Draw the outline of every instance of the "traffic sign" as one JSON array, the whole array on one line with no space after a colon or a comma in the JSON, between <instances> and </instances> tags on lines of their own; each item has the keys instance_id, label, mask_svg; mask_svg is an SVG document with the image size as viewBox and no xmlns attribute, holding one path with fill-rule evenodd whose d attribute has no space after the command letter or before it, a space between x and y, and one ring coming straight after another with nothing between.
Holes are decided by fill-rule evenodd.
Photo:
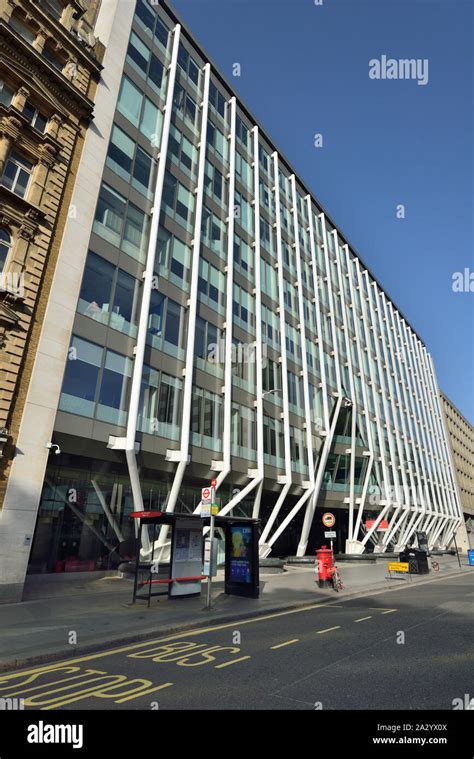
<instances>
[{"instance_id":1,"label":"traffic sign","mask_svg":"<svg viewBox=\"0 0 474 759\"><path fill-rule=\"evenodd\" d=\"M206 518L211 516L211 504L210 502L208 503L203 503L201 507L201 512L200 514L202 518Z\"/></svg>"},{"instance_id":2,"label":"traffic sign","mask_svg":"<svg viewBox=\"0 0 474 759\"><path fill-rule=\"evenodd\" d=\"M216 488L217 484L217 480L216 479L212 479L211 482L211 486L212 488Z\"/></svg>"},{"instance_id":3,"label":"traffic sign","mask_svg":"<svg viewBox=\"0 0 474 759\"><path fill-rule=\"evenodd\" d=\"M409 572L409 563L407 562L389 562L387 566L388 566L388 571L391 572Z\"/></svg>"},{"instance_id":4,"label":"traffic sign","mask_svg":"<svg viewBox=\"0 0 474 759\"><path fill-rule=\"evenodd\" d=\"M325 527L332 527L335 525L335 521L336 521L335 517L332 513L328 512L324 513L322 518L322 522Z\"/></svg>"},{"instance_id":5,"label":"traffic sign","mask_svg":"<svg viewBox=\"0 0 474 759\"><path fill-rule=\"evenodd\" d=\"M215 516L219 513L219 506L217 505L212 505L211 508L211 514Z\"/></svg>"},{"instance_id":6,"label":"traffic sign","mask_svg":"<svg viewBox=\"0 0 474 759\"><path fill-rule=\"evenodd\" d=\"M336 531L325 531L324 535L326 539L334 539L338 536L337 535Z\"/></svg>"},{"instance_id":7,"label":"traffic sign","mask_svg":"<svg viewBox=\"0 0 474 759\"><path fill-rule=\"evenodd\" d=\"M376 529L380 531L384 531L388 530L388 526L389 526L388 520L385 520L381 519ZM366 529L368 529L368 530L374 525L376 520L371 519L373 520L366 520L365 525Z\"/></svg>"},{"instance_id":8,"label":"traffic sign","mask_svg":"<svg viewBox=\"0 0 474 759\"><path fill-rule=\"evenodd\" d=\"M211 503L211 489L208 487L204 487L206 488L202 488L201 495L201 502L204 503Z\"/></svg>"}]
</instances>

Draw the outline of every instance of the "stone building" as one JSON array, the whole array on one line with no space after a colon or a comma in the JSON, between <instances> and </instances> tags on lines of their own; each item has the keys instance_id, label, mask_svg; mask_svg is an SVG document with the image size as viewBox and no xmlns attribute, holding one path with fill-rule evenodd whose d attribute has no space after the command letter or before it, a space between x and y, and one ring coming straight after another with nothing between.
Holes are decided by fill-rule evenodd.
<instances>
[{"instance_id":1,"label":"stone building","mask_svg":"<svg viewBox=\"0 0 474 759\"><path fill-rule=\"evenodd\" d=\"M65 221L74 210L69 203L86 132L93 117L93 100L100 76L104 45L94 37L93 30L100 0L40 0L0 0L0 507L5 491L39 335Z\"/></svg>"}]
</instances>

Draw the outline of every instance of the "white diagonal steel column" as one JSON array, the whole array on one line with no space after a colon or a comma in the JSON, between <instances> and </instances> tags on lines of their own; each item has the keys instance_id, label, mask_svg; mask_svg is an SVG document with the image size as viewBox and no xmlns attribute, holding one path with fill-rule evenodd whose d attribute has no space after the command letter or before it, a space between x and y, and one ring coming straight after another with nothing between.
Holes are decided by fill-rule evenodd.
<instances>
[{"instance_id":1,"label":"white diagonal steel column","mask_svg":"<svg viewBox=\"0 0 474 759\"><path fill-rule=\"evenodd\" d=\"M370 418L367 383L364 368L360 328L360 319L355 311L355 307L357 303L356 292L358 293L358 299L361 312L362 312L361 298L362 298L360 287L356 290L354 286L354 280L357 275L353 276L353 271L355 267L352 264L348 245L345 245L346 264L349 280L349 285L351 297L351 302L347 306L353 310L353 316L356 346L364 407L362 414L365 420L367 440L367 445L369 454L360 501L358 512L352 535L348 535L352 543L350 552L354 551L356 540L358 543L358 536L371 473L374 459L374 448Z\"/></svg>"},{"instance_id":2,"label":"white diagonal steel column","mask_svg":"<svg viewBox=\"0 0 474 759\"><path fill-rule=\"evenodd\" d=\"M254 239L255 304L256 332L256 398L255 402L256 410L257 442L257 483L258 487L252 514L253 518L258 518L260 509L264 475L264 441L263 418L263 348L262 331L261 266L260 211L260 182L259 159L259 131L257 125L252 129L253 137L253 156L254 206Z\"/></svg>"},{"instance_id":3,"label":"white diagonal steel column","mask_svg":"<svg viewBox=\"0 0 474 759\"><path fill-rule=\"evenodd\" d=\"M150 302L154 279L154 266L164 180L165 174L176 72L181 28L178 23L173 30L173 43L170 63L168 69L168 83L164 118L163 123L158 166L155 185L148 246L142 291L142 299L139 317L136 348L132 376L125 443L125 450L128 467L135 510L143 511L144 507L141 488L136 459L136 441L137 425L146 340L148 327Z\"/></svg>"},{"instance_id":4,"label":"white diagonal steel column","mask_svg":"<svg viewBox=\"0 0 474 759\"><path fill-rule=\"evenodd\" d=\"M219 512L221 516L226 515L256 487L263 483L264 468L263 435L263 403L261 337L261 292L259 287L258 296L259 300L258 313L256 317L257 367L257 388L260 387L256 398L257 412L257 458L258 466L256 474L244 488L237 493ZM226 354L225 387L232 388L232 368L231 364L232 346L232 326L228 328L228 324L232 325L233 313L233 278L234 256L234 223L232 214L232 229L229 218L227 273L226 337ZM232 175L232 197L235 197L235 175L236 101L233 97L231 140L233 144L230 171ZM229 391L227 399L228 407L224 420L224 436L227 421L229 432L228 442L229 448L228 452L229 472L230 470L231 435L231 399ZM258 226L255 218L255 232L258 236L258 251L260 247L260 217L258 217ZM258 165L258 131L254 133L254 142L256 139L257 161ZM221 471L217 480L218 486L223 479ZM260 260L258 260L258 275L260 279ZM254 178L256 171L258 179L258 166L254 170ZM254 194L254 217L256 207Z\"/></svg>"},{"instance_id":5,"label":"white diagonal steel column","mask_svg":"<svg viewBox=\"0 0 474 759\"><path fill-rule=\"evenodd\" d=\"M354 524L355 490L355 443L356 439L358 406L355 388L350 339L344 279L342 268L342 254L339 248L339 243L336 229L333 233L335 248L337 251L337 267L339 290L342 307L342 313L343 327L350 387L349 390L352 404L351 413L351 438L350 461L349 494L348 535L348 541L352 542L354 538L353 532ZM347 269L347 277L350 277L350 269Z\"/></svg>"},{"instance_id":6,"label":"white diagonal steel column","mask_svg":"<svg viewBox=\"0 0 474 759\"><path fill-rule=\"evenodd\" d=\"M304 310L303 287L301 264L301 254L299 236L299 228L296 183L295 176L291 175L290 180L292 191L292 206L295 243L294 244L296 259L299 317L299 326L301 353L302 369L303 391L306 420L305 424L309 485L295 506L301 507L313 495L315 483L314 472L314 463L312 429L312 418L309 391L308 362L307 362L305 316ZM301 540L296 551L298 556L304 556L307 543Z\"/></svg>"},{"instance_id":7,"label":"white diagonal steel column","mask_svg":"<svg viewBox=\"0 0 474 759\"><path fill-rule=\"evenodd\" d=\"M279 177L279 163L278 154L276 150L272 155L273 165L273 174L275 199L275 220L274 227L276 231L277 255L278 287L279 306L278 310L280 322L280 343L283 411L280 416L283 421L285 464L285 475L280 477L278 481L283 487L264 528L259 542L262 547L262 555L268 555L271 544L267 542L268 536L284 502L291 486L292 478L290 440L289 411L289 402L287 378L288 372L284 304L284 289L281 216Z\"/></svg>"},{"instance_id":8,"label":"white diagonal steel column","mask_svg":"<svg viewBox=\"0 0 474 759\"><path fill-rule=\"evenodd\" d=\"M357 259L354 263L357 273L357 278L359 285L361 308L363 315L362 324L363 324L367 353L373 404L378 439L379 455L382 471L381 487L385 492L386 497L381 499L381 506L383 506L373 525L366 533L361 541L361 546L365 546L376 530L380 522L388 512L392 505L392 496L389 475L385 455L385 441L382 429L380 414L378 393L375 392L375 382L377 375L370 349L369 324L374 321L369 319L367 310L366 301L370 303L370 284L367 272L361 272L361 266ZM367 298L362 297L364 289L362 283L363 276L366 283ZM376 341L374 338L374 343L376 346Z\"/></svg>"},{"instance_id":9,"label":"white diagonal steel column","mask_svg":"<svg viewBox=\"0 0 474 759\"><path fill-rule=\"evenodd\" d=\"M209 102L210 70L210 64L206 63L203 70L204 76L203 94L201 105L201 123L197 180L195 192L196 198L192 254L190 289L190 295L188 303L187 337L184 376L182 415L179 457L177 468L166 507L167 512L174 511L189 457L189 447L192 403L194 355L196 324L198 300L198 286L200 255L204 183ZM160 531L160 544L162 545L169 529L164 525Z\"/></svg>"}]
</instances>

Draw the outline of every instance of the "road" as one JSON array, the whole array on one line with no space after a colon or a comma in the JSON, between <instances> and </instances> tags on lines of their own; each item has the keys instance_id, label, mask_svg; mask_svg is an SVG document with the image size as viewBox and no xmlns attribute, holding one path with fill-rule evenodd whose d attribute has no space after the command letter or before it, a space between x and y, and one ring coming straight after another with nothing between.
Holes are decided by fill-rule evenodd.
<instances>
[{"instance_id":1,"label":"road","mask_svg":"<svg viewBox=\"0 0 474 759\"><path fill-rule=\"evenodd\" d=\"M194 630L81 656L62 663L57 662L0 675L0 698L24 698L25 709L61 710L88 709L269 709L273 710L360 709L453 709L453 700L474 692L474 654L472 644L474 600L474 574L346 601L342 592L330 605L321 605Z\"/></svg>"}]
</instances>

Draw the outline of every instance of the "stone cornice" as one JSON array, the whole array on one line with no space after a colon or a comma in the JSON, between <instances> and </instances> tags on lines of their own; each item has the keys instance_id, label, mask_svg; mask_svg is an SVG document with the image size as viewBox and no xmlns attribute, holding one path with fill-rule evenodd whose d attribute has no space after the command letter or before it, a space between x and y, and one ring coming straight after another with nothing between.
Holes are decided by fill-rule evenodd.
<instances>
[{"instance_id":1,"label":"stone cornice","mask_svg":"<svg viewBox=\"0 0 474 759\"><path fill-rule=\"evenodd\" d=\"M0 186L0 204L2 217L6 219L10 219L13 224L18 227L25 224L32 227L36 230L40 224L46 224L46 214L41 209L25 200L1 185Z\"/></svg>"},{"instance_id":2,"label":"stone cornice","mask_svg":"<svg viewBox=\"0 0 474 759\"><path fill-rule=\"evenodd\" d=\"M73 53L74 57L82 62L90 71L98 76L103 68L90 46L80 42L75 33L71 31L57 20L51 17L47 12L43 11L40 4L35 4L30 1L23 5L21 2L11 2L14 7L20 8L44 30L45 34L53 39L65 49L69 54ZM76 3L78 12L82 11L81 16L84 12L80 5Z\"/></svg>"},{"instance_id":3,"label":"stone cornice","mask_svg":"<svg viewBox=\"0 0 474 759\"><path fill-rule=\"evenodd\" d=\"M0 65L16 73L22 80L23 85L33 90L51 103L65 116L69 111L78 117L88 120L92 119L93 102L85 95L69 80L51 64L36 50L32 46L27 44L2 21L0 21ZM16 36L14 40L1 35L3 30ZM23 41L21 47L15 43L19 41Z\"/></svg>"}]
</instances>

